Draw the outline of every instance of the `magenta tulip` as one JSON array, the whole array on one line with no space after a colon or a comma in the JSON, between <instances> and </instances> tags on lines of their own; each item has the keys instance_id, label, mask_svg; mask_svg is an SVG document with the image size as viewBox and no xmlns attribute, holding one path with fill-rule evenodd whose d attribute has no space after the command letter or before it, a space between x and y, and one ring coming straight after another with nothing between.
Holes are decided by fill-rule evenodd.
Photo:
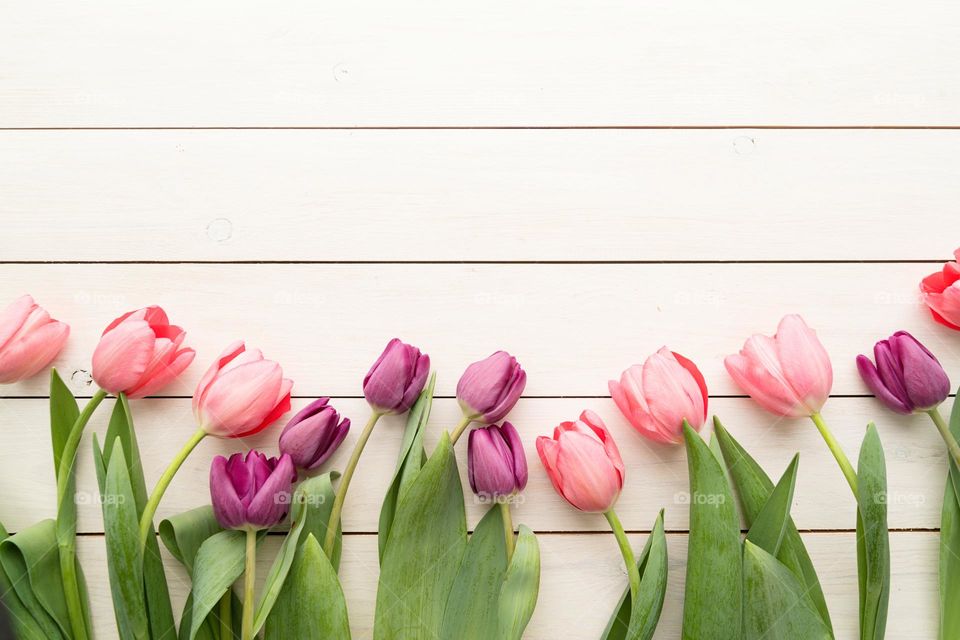
<instances>
[{"instance_id":1,"label":"magenta tulip","mask_svg":"<svg viewBox=\"0 0 960 640\"><path fill-rule=\"evenodd\" d=\"M245 456L239 453L231 455L229 460L222 456L215 456L210 469L210 491L214 514L221 526L227 529L249 529L258 530L274 526L283 520L290 505L292 484L297 476L290 455L283 454L278 458L269 458L257 451L251 449Z\"/></svg>"},{"instance_id":2,"label":"magenta tulip","mask_svg":"<svg viewBox=\"0 0 960 640\"><path fill-rule=\"evenodd\" d=\"M31 295L24 295L14 301L0 313L0 384L7 384L30 378L49 366L65 345L69 332L69 326L65 323L52 319L47 311L35 303Z\"/></svg>"},{"instance_id":3,"label":"magenta tulip","mask_svg":"<svg viewBox=\"0 0 960 640\"><path fill-rule=\"evenodd\" d=\"M124 314L113 321L104 331L92 357L92 377L102 389L115 394L124 393L131 398L141 398L156 392L182 373L193 360L195 353L193 349L181 347L186 335L184 330L175 325L171 325L165 311L158 306L150 306Z\"/></svg>"},{"instance_id":4,"label":"magenta tulip","mask_svg":"<svg viewBox=\"0 0 960 640\"><path fill-rule=\"evenodd\" d=\"M309 404L292 418L284 428L279 439L280 452L290 455L296 467L305 470L312 470L321 466L336 450L349 432L351 421L347 418L341 419L340 415L329 403L329 398L321 398Z\"/></svg>"},{"instance_id":5,"label":"magenta tulip","mask_svg":"<svg viewBox=\"0 0 960 640\"><path fill-rule=\"evenodd\" d=\"M199 383L193 397L193 410L199 426L206 434L222 437L241 438L257 433L274 422L290 409L290 396L293 382L283 377L282 368L276 362L265 359L259 349L247 349L242 341L237 341L229 346L207 371Z\"/></svg>"},{"instance_id":6,"label":"magenta tulip","mask_svg":"<svg viewBox=\"0 0 960 640\"><path fill-rule=\"evenodd\" d=\"M539 436L536 442L538 454L556 491L573 506L584 512L604 513L611 510L619 495L624 483L625 470L618 448L598 415L591 411L584 411L577 422L562 422L554 431L553 437Z\"/></svg>"},{"instance_id":7,"label":"magenta tulip","mask_svg":"<svg viewBox=\"0 0 960 640\"><path fill-rule=\"evenodd\" d=\"M382 414L394 414L407 412L418 397L425 384L430 367L430 359L417 348L394 338L387 345L382 353L365 376L363 383L363 392L366 399L376 412Z\"/></svg>"},{"instance_id":8,"label":"magenta tulip","mask_svg":"<svg viewBox=\"0 0 960 640\"><path fill-rule=\"evenodd\" d=\"M658 442L675 444L683 441L683 420L687 421L698 432L707 418L708 395L705 382L701 373L690 360L664 347L647 358L643 365L635 365L624 371L619 382L609 380L609 389L612 397L619 409L641 435Z\"/></svg>"},{"instance_id":9,"label":"magenta tulip","mask_svg":"<svg viewBox=\"0 0 960 640\"><path fill-rule=\"evenodd\" d=\"M911 335L904 331L898 331L888 339L877 342L874 348L875 364L867 356L859 355L856 361L861 377L877 398L893 411L902 414L927 412L941 404L949 396L950 386L949 378L936 357Z\"/></svg>"},{"instance_id":10,"label":"magenta tulip","mask_svg":"<svg viewBox=\"0 0 960 640\"><path fill-rule=\"evenodd\" d=\"M488 499L496 499L510 496L523 490L527 484L528 472L525 454L519 435L514 427L508 422L504 422L502 427L492 426L474 430L470 433L468 443L468 475L471 488L478 496Z\"/></svg>"},{"instance_id":11,"label":"magenta tulip","mask_svg":"<svg viewBox=\"0 0 960 640\"><path fill-rule=\"evenodd\" d=\"M526 374L516 359L505 351L497 351L490 356L468 366L457 385L456 396L465 414L489 424L501 420L513 408L523 391L526 383Z\"/></svg>"}]
</instances>

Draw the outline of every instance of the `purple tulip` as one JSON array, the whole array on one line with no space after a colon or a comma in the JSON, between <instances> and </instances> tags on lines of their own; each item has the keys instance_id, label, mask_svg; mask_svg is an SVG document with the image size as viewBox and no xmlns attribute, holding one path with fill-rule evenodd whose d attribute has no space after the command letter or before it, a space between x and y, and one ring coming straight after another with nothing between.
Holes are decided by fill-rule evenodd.
<instances>
[{"instance_id":1,"label":"purple tulip","mask_svg":"<svg viewBox=\"0 0 960 640\"><path fill-rule=\"evenodd\" d=\"M525 386L527 376L516 359L505 351L498 351L485 359L469 365L458 382L456 395L461 407L465 413L489 424L501 420L515 405Z\"/></svg>"},{"instance_id":2,"label":"purple tulip","mask_svg":"<svg viewBox=\"0 0 960 640\"><path fill-rule=\"evenodd\" d=\"M470 432L468 444L468 472L471 488L477 495L486 498L493 498L509 496L523 490L526 486L528 474L526 460L521 440L515 428L508 422L504 422L502 427L493 426L476 429Z\"/></svg>"},{"instance_id":3,"label":"purple tulip","mask_svg":"<svg viewBox=\"0 0 960 640\"><path fill-rule=\"evenodd\" d=\"M364 377L363 390L367 402L379 413L403 413L409 410L424 387L430 367L429 356L421 353L419 349L394 338L387 345L383 352Z\"/></svg>"},{"instance_id":4,"label":"purple tulip","mask_svg":"<svg viewBox=\"0 0 960 640\"><path fill-rule=\"evenodd\" d=\"M219 523L226 529L263 529L271 527L282 521L286 515L290 501L292 486L296 473L291 457L285 453L279 458L268 458L258 451L252 450L245 455L238 453L230 456L229 460L221 456L215 457L210 469L210 490L214 513Z\"/></svg>"},{"instance_id":5,"label":"purple tulip","mask_svg":"<svg viewBox=\"0 0 960 640\"><path fill-rule=\"evenodd\" d=\"M297 469L312 470L318 468L334 453L349 432L351 421L347 418L341 419L340 414L329 404L329 398L323 397L312 402L294 416L283 429L279 439L279 447L281 452L289 455Z\"/></svg>"},{"instance_id":6,"label":"purple tulip","mask_svg":"<svg viewBox=\"0 0 960 640\"><path fill-rule=\"evenodd\" d=\"M901 414L929 411L945 400L950 391L950 380L936 357L911 335L904 331L898 331L888 339L877 342L874 348L875 365L867 356L861 355L857 357L858 370L865 383L881 402L894 411Z\"/></svg>"}]
</instances>

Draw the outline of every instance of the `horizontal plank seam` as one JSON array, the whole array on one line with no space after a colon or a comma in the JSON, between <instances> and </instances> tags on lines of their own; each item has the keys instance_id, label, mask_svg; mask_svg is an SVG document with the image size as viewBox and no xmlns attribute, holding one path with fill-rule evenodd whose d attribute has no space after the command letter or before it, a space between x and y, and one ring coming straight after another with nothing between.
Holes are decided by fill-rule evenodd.
<instances>
[{"instance_id":1,"label":"horizontal plank seam","mask_svg":"<svg viewBox=\"0 0 960 640\"><path fill-rule=\"evenodd\" d=\"M479 265L775 265L779 264L802 265L846 264L942 264L946 259L941 257L917 259L819 259L771 260L767 259L709 260L539 260L334 260L268 260L248 259L226 260L22 260L0 260L0 265L274 265Z\"/></svg>"},{"instance_id":2,"label":"horizontal plank seam","mask_svg":"<svg viewBox=\"0 0 960 640\"><path fill-rule=\"evenodd\" d=\"M524 395L520 398L526 400L573 399L611 399L611 395L590 395L567 394L563 395ZM4 396L0 395L0 400L48 400L50 395L30 395ZM835 399L867 399L876 397L870 394L832 394L828 397ZM739 394L710 394L708 399L747 399L751 396ZM185 400L192 399L192 396L178 395L176 396L148 396L143 399L164 400ZM329 395L328 397L334 400L358 400L365 398L361 395ZM433 399L454 400L457 396L447 395L435 395ZM314 399L315 395L292 395L291 399ZM92 396L79 395L75 397L79 400L88 399ZM947 397L957 397L955 393Z\"/></svg>"},{"instance_id":3,"label":"horizontal plank seam","mask_svg":"<svg viewBox=\"0 0 960 640\"><path fill-rule=\"evenodd\" d=\"M848 124L826 125L790 125L776 124L761 125L753 124L705 125L374 125L356 126L286 125L212 126L100 126L0 127L0 131L167 131L220 130L254 131L267 130L313 130L330 131L385 130L389 131L402 130L538 130L745 130L959 130L960 125L852 125Z\"/></svg>"}]
</instances>

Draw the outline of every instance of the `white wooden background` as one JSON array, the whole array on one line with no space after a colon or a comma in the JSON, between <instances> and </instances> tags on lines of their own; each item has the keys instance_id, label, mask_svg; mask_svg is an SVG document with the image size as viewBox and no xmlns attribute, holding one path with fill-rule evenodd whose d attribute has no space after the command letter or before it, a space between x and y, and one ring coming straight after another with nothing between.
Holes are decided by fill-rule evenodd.
<instances>
[{"instance_id":1,"label":"white wooden background","mask_svg":"<svg viewBox=\"0 0 960 640\"><path fill-rule=\"evenodd\" d=\"M870 418L880 425L890 477L893 578L888 639L934 639L937 630L936 561L945 458L939 438L925 419L894 417L867 395L852 358L895 329L907 328L936 351L960 383L960 336L934 325L917 303L916 284L960 243L960 84L960 9L949 1L672 2L454 1L227 3L44 0L0 5L0 302L28 291L74 329L59 365L78 394L89 395L89 355L104 324L127 309L158 302L187 330L198 361L164 396L134 403L150 482L193 428L188 399L201 372L228 341L242 337L282 363L295 382L295 408L322 394L360 424L367 414L359 392L362 375L388 338L397 335L428 350L440 375L432 438L458 416L452 392L462 367L500 347L517 354L530 375L526 394L511 416L527 446L532 478L515 518L538 531L543 553L543 587L528 638L597 637L625 580L619 553L601 518L577 513L554 495L536 457L533 438L588 407L605 416L629 466L619 511L638 548L660 507L665 507L670 549L670 589L657 638L679 638L687 524L683 450L649 445L631 431L607 395L606 380L665 343L695 360L706 374L713 410L774 476L799 449L802 460L794 513L819 571L840 639L857 637L854 504L812 424L769 417L741 396L721 366L751 332L771 332L784 312L802 312L833 355L837 383L825 413L851 457ZM42 380L3 388L0 518L12 531L53 513L54 493ZM343 575L355 638L370 638L377 571L375 533L379 502L395 460L402 421L381 423L348 499ZM98 638L115 637L89 444L80 455L81 553L90 581ZM209 456L240 448L237 442L207 441L189 461L169 491L160 516L205 503ZM185 595L183 575L171 560L171 585L179 607ZM243 444L274 449L277 429ZM107 408L95 417L90 431L104 431ZM331 463L342 467L353 437Z\"/></svg>"}]
</instances>

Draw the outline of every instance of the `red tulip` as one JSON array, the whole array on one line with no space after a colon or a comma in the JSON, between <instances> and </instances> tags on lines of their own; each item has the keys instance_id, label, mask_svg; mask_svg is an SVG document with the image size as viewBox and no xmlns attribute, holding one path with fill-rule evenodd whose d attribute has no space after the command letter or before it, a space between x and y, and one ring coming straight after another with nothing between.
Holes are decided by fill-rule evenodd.
<instances>
[{"instance_id":1,"label":"red tulip","mask_svg":"<svg viewBox=\"0 0 960 640\"><path fill-rule=\"evenodd\" d=\"M243 342L239 341L230 345L204 375L200 381L193 397L193 410L201 429L210 435L221 437L245 437L260 431L278 419L291 408L290 393L294 382L285 378L279 364L265 359L258 349L247 350Z\"/></svg>"},{"instance_id":2,"label":"red tulip","mask_svg":"<svg viewBox=\"0 0 960 640\"><path fill-rule=\"evenodd\" d=\"M30 295L24 295L17 299L0 313L0 384L12 383L34 376L49 365L62 349L69 334L69 326L65 323L53 320L47 311L36 304Z\"/></svg>"},{"instance_id":3,"label":"red tulip","mask_svg":"<svg viewBox=\"0 0 960 640\"><path fill-rule=\"evenodd\" d=\"M623 486L625 472L623 463L616 445L599 416L591 411L584 411L577 422L564 422L555 428L553 437L539 436L536 442L538 453L556 491L573 506L585 512L605 513L613 507Z\"/></svg>"},{"instance_id":4,"label":"red tulip","mask_svg":"<svg viewBox=\"0 0 960 640\"><path fill-rule=\"evenodd\" d=\"M157 391L182 373L195 357L194 349L181 347L186 334L180 327L170 324L166 312L158 306L149 306L125 314L114 320L104 331L92 357L93 378L102 389L115 394L124 393L131 398L141 398Z\"/></svg>"},{"instance_id":5,"label":"red tulip","mask_svg":"<svg viewBox=\"0 0 960 640\"><path fill-rule=\"evenodd\" d=\"M920 286L923 301L930 310L933 317L936 321L952 329L960 330L960 285L958 281L960 277L960 248L954 252L955 261L945 263L942 270L928 276L922 280Z\"/></svg>"}]
</instances>

